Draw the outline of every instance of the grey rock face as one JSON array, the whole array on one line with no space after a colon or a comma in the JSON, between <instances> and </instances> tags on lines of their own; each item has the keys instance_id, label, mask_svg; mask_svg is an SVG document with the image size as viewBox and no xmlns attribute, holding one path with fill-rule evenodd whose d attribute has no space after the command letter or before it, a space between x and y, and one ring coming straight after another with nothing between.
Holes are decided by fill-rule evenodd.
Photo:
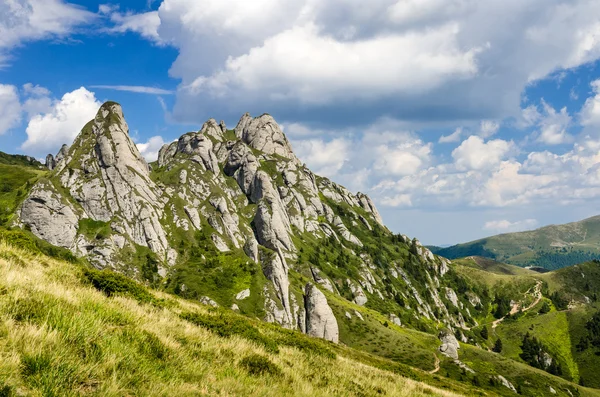
<instances>
[{"instance_id":1,"label":"grey rock face","mask_svg":"<svg viewBox=\"0 0 600 397\"><path fill-rule=\"evenodd\" d=\"M49 170L53 170L56 166L56 161L53 155L52 154L48 154L46 157L45 161L45 165Z\"/></svg>"},{"instance_id":2,"label":"grey rock face","mask_svg":"<svg viewBox=\"0 0 600 397\"><path fill-rule=\"evenodd\" d=\"M453 359L458 360L459 356L458 355L458 351L460 347L459 343L456 338L451 332L447 331L442 331L439 336L439 338L442 343L439 349L441 353Z\"/></svg>"},{"instance_id":3,"label":"grey rock face","mask_svg":"<svg viewBox=\"0 0 600 397\"><path fill-rule=\"evenodd\" d=\"M47 185L39 185L20 210L20 221L31 227L42 238L52 243L69 248L80 254L86 255L99 266L118 261L113 257L114 249L108 248L105 242L99 243L104 249L81 249L90 245L83 241L73 244L79 219L87 218L97 221L110 222L113 233L125 237L127 242L147 247L158 254L165 262L174 261L174 253L169 247L166 234L160 223L163 213L159 190L149 177L149 167L128 135L128 129L120 105L108 103L101 107L95 119L88 124L77 137L73 146L76 149L90 148L87 153L82 150L72 150L64 145L56 158L55 177L65 190L69 191L71 198L65 197ZM31 205L37 199L38 204L46 202L46 213L52 213L53 221L48 223L48 216L40 216L44 211L43 207ZM60 232L55 231L57 227L63 228Z\"/></svg>"},{"instance_id":4,"label":"grey rock face","mask_svg":"<svg viewBox=\"0 0 600 397\"><path fill-rule=\"evenodd\" d=\"M21 223L29 227L34 235L54 245L66 248L73 248L78 227L79 218L75 211L69 203L65 201L49 182L45 182L35 186L26 200L22 204L19 215Z\"/></svg>"},{"instance_id":5,"label":"grey rock face","mask_svg":"<svg viewBox=\"0 0 600 397\"><path fill-rule=\"evenodd\" d=\"M259 117L253 119L246 113L240 120L235 130L236 136L249 146L262 152L271 155L275 154L298 163L300 163L292 151L289 142L274 119L269 115L265 114Z\"/></svg>"},{"instance_id":6,"label":"grey rock face","mask_svg":"<svg viewBox=\"0 0 600 397\"><path fill-rule=\"evenodd\" d=\"M496 377L500 382L503 386L509 389L515 393L517 393L517 392L516 388L512 385L512 383L508 381L505 377L501 375L497 375Z\"/></svg>"},{"instance_id":7,"label":"grey rock face","mask_svg":"<svg viewBox=\"0 0 600 397\"><path fill-rule=\"evenodd\" d=\"M306 327L306 333L312 336L322 338L338 344L339 338L339 333L337 321L332 311L327 302L325 295L315 286L309 283L305 288Z\"/></svg>"}]
</instances>

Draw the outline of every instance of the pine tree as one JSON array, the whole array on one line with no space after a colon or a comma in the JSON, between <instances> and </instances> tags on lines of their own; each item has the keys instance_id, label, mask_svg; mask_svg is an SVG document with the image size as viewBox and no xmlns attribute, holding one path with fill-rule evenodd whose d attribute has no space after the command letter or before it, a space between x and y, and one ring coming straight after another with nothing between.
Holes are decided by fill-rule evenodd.
<instances>
[{"instance_id":1,"label":"pine tree","mask_svg":"<svg viewBox=\"0 0 600 397\"><path fill-rule=\"evenodd\" d=\"M497 353L501 353L502 349L503 349L502 342L500 338L499 337L496 341L492 350Z\"/></svg>"},{"instance_id":2,"label":"pine tree","mask_svg":"<svg viewBox=\"0 0 600 397\"><path fill-rule=\"evenodd\" d=\"M484 325L484 326L480 332L481 337L487 341L489 336L487 326Z\"/></svg>"}]
</instances>

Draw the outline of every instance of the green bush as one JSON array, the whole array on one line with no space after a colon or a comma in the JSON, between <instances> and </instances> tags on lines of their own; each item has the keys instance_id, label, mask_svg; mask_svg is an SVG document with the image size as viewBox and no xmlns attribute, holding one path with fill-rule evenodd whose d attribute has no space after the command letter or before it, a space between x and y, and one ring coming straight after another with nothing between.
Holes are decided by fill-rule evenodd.
<instances>
[{"instance_id":1,"label":"green bush","mask_svg":"<svg viewBox=\"0 0 600 397\"><path fill-rule=\"evenodd\" d=\"M110 225L110 223L106 222L98 221L87 218L79 221L79 226L78 231L85 236L90 239L102 240L108 238L112 231Z\"/></svg>"},{"instance_id":2,"label":"green bush","mask_svg":"<svg viewBox=\"0 0 600 397\"><path fill-rule=\"evenodd\" d=\"M0 385L0 397L10 397L14 396L14 392L12 387L8 385Z\"/></svg>"},{"instance_id":3,"label":"green bush","mask_svg":"<svg viewBox=\"0 0 600 397\"><path fill-rule=\"evenodd\" d=\"M56 247L36 237L32 233L21 230L8 230L0 228L0 240L5 242L10 245L37 254L43 254L58 259L67 261L71 263L80 263L81 261L67 249Z\"/></svg>"},{"instance_id":4,"label":"green bush","mask_svg":"<svg viewBox=\"0 0 600 397\"><path fill-rule=\"evenodd\" d=\"M181 318L198 326L205 328L222 337L229 337L236 335L255 342L264 347L269 351L274 352L278 352L278 345L271 339L261 334L259 330L255 327L246 319L237 316L226 314L222 312L216 315L207 315L188 312L180 314Z\"/></svg>"},{"instance_id":5,"label":"green bush","mask_svg":"<svg viewBox=\"0 0 600 397\"><path fill-rule=\"evenodd\" d=\"M256 354L252 354L240 360L240 366L246 369L249 374L255 376L269 375L276 376L281 376L281 371L278 366L273 363L267 358Z\"/></svg>"},{"instance_id":6,"label":"green bush","mask_svg":"<svg viewBox=\"0 0 600 397\"><path fill-rule=\"evenodd\" d=\"M131 297L142 303L157 303L156 299L141 285L125 276L106 269L101 271L95 269L87 268L83 270L83 275L86 281L90 282L96 289L104 293L109 297L116 295L121 295Z\"/></svg>"},{"instance_id":7,"label":"green bush","mask_svg":"<svg viewBox=\"0 0 600 397\"><path fill-rule=\"evenodd\" d=\"M296 331L287 330L283 330L283 336L277 339L278 344L296 348L302 351L334 359L336 358L336 354L327 347L325 341L307 336Z\"/></svg>"}]
</instances>

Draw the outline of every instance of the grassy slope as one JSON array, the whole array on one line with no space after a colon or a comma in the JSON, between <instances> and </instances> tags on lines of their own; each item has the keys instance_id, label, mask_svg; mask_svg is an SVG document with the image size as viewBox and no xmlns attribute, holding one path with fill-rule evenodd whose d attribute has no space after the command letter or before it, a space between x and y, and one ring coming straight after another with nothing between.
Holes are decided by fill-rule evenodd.
<instances>
[{"instance_id":1,"label":"grassy slope","mask_svg":"<svg viewBox=\"0 0 600 397\"><path fill-rule=\"evenodd\" d=\"M7 158L0 156L0 226L9 222L12 218L14 212L21 201L25 198L27 193L37 179L45 174L46 171L35 166L23 165L18 159ZM9 160L12 160L18 164L10 164ZM4 154L0 152L0 155Z\"/></svg>"},{"instance_id":2,"label":"grassy slope","mask_svg":"<svg viewBox=\"0 0 600 397\"><path fill-rule=\"evenodd\" d=\"M159 299L153 304L143 304L129 297L107 297L82 281L81 267L41 256L36 256L0 243L0 390L28 395L218 395L378 395L383 394L403 396L438 395L455 395L399 376L392 371L378 369L371 365L401 370L396 364L339 346L335 346L272 326L231 314L224 316L234 316L259 329L260 333L275 341L282 340L277 353L250 340L236 336L222 337L182 319L179 314L188 312L217 317L220 313L169 295L152 292ZM246 368L242 360L255 354L259 355L271 362L271 374L253 375L254 367ZM414 371L414 376L466 394L473 392L467 387ZM287 346L285 340L291 334L302 343L297 346L309 346L302 350ZM311 343L325 351L329 350L338 356L312 353Z\"/></svg>"},{"instance_id":3,"label":"grassy slope","mask_svg":"<svg viewBox=\"0 0 600 397\"><path fill-rule=\"evenodd\" d=\"M582 377L586 385L600 387L600 374L597 370L600 360L593 348L580 353L575 347L585 333L585 324L600 308L600 304L593 302L586 304L579 303L568 310L557 311L548 298L544 299L551 307L550 313L540 314L539 310L544 301L522 316L504 321L493 331L490 326L491 317L482 321L487 324L491 336L487 342L479 341L489 348L498 337L504 342L502 355L517 361L522 361L519 356L522 352L520 347L524 336L527 332L539 339L548 349L549 353L561 363L565 378L578 383ZM600 263L589 262L547 273L541 274L514 266L476 257L455 260L458 271L473 281L486 284L493 291L506 291L512 289L512 298L516 300L537 280L541 280L547 285L546 296L555 292L561 293L569 300L582 301L582 296L600 296Z\"/></svg>"},{"instance_id":4,"label":"grassy slope","mask_svg":"<svg viewBox=\"0 0 600 397\"><path fill-rule=\"evenodd\" d=\"M70 395L192 395L200 394L259 395L452 395L441 388L465 395L510 395L508 388L488 386L489 375L497 373L505 375L513 383L526 385L524 395L543 396L546 385L551 385L562 394L568 389L591 397L600 393L580 387L487 351L464 345L460 357L478 372L478 384L485 389L483 393L472 388L473 377L460 373L455 365L442 357L442 370L436 375L341 345L335 345L225 311L210 309L170 295L152 291L154 297L145 304L125 296L107 297L82 280L82 267L10 247L0 241L0 382L0 386L23 394ZM397 344L407 356L398 361L422 360L425 369L432 369L434 353L439 343L429 335L393 326L383 327L385 317L372 310L361 308L367 327L377 331L369 339L379 340L382 348ZM207 318L224 318L258 330L260 337L223 337L183 320L181 313L197 313ZM275 366L275 375L254 375L241 361L257 353ZM338 298L331 303L338 318L341 311L356 308ZM464 378L462 384L450 378ZM342 328L342 335L351 330Z\"/></svg>"},{"instance_id":5,"label":"grassy slope","mask_svg":"<svg viewBox=\"0 0 600 397\"><path fill-rule=\"evenodd\" d=\"M577 222L561 225L552 225L531 231L503 234L445 248L434 247L435 253L452 259L474 255L482 256L520 266L530 266L535 265L550 269L555 269L579 263L600 257L600 215Z\"/></svg>"}]
</instances>

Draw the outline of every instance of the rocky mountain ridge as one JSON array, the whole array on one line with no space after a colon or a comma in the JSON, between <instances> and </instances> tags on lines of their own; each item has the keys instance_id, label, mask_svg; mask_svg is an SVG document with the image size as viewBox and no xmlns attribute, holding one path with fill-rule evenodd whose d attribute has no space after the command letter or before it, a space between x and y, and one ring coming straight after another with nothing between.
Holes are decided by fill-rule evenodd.
<instances>
[{"instance_id":1,"label":"rocky mountain ridge","mask_svg":"<svg viewBox=\"0 0 600 397\"><path fill-rule=\"evenodd\" d=\"M455 292L455 276L450 274L449 261L434 255L416 240L388 232L371 198L361 193L354 195L342 186L312 173L295 155L286 137L273 118L267 114L254 118L245 113L233 131L211 118L199 131L185 134L160 150L158 161L150 168L127 133L128 127L119 104L106 102L69 147L63 146L57 156L49 156L46 163L53 172L37 183L19 208L15 223L54 245L67 248L99 268L108 267L147 281L163 280L178 293L258 315L266 320L337 342L340 316L335 316L328 302L327 294L340 296L358 306L368 305L386 315L395 326L405 322L433 331L442 325L456 331L464 342L469 339L459 332L476 323L471 312L480 308ZM214 293L203 295L204 288L214 280ZM250 263L259 264L262 275L256 275ZM224 268L231 272L233 280L223 280ZM246 298L239 299L241 293L247 290Z\"/></svg>"}]
</instances>

